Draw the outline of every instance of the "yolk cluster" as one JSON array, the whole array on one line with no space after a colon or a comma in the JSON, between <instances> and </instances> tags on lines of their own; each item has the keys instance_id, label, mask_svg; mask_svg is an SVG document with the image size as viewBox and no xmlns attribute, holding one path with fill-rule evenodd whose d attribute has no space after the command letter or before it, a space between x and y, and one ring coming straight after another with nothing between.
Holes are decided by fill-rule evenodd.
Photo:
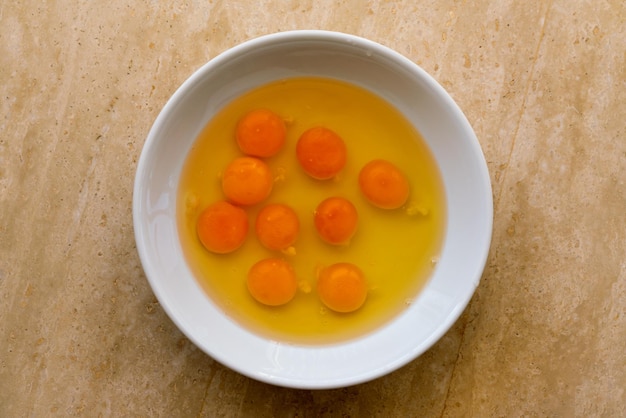
<instances>
[{"instance_id":1,"label":"yolk cluster","mask_svg":"<svg viewBox=\"0 0 626 418\"><path fill-rule=\"evenodd\" d=\"M235 136L237 145L244 155L233 160L221 173L221 185L225 200L212 203L199 214L196 227L199 240L208 251L218 254L225 254L237 250L246 240L248 233L248 215L246 207L262 203L271 195L274 179L270 167L263 159L274 155L281 151L286 141L287 129L284 120L269 109L256 109L243 116L236 125ZM347 148L341 136L329 128L317 126L306 130L298 139L295 156L304 172L315 180L335 179L345 166L347 159ZM364 273L355 264L339 262L318 270L316 289L321 302L328 308L339 313L353 312L360 308L367 298L368 288ZM274 257L258 261L248 270L247 287L253 298L264 305L277 306L290 302L297 293L298 283L294 269L284 258ZM372 160L361 169L358 179L359 188L368 202L381 209L395 209L405 205L409 195L409 184L407 178L393 163L383 160ZM287 204L267 204L258 211L254 229L257 239L267 249L295 256L295 246L300 229L298 214ZM353 203L343 197L331 196L319 203L313 213L313 223L321 240L330 245L348 245L357 231L358 213Z\"/></svg>"}]
</instances>

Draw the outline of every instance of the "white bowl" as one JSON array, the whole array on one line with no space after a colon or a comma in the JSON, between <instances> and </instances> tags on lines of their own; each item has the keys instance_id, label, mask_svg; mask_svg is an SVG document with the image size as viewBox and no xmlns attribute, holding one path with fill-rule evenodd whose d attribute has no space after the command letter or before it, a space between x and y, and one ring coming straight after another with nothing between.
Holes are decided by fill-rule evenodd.
<instances>
[{"instance_id":1,"label":"white bowl","mask_svg":"<svg viewBox=\"0 0 626 418\"><path fill-rule=\"evenodd\" d=\"M219 55L195 72L174 94L162 110L149 133L139 161L134 187L133 212L137 248L148 280L162 307L182 332L209 356L232 369L257 380L281 386L309 389L343 387L377 378L401 367L426 351L450 328L464 310L480 280L490 245L493 212L490 180L482 151L473 130L460 109L440 85L417 65L393 50L371 41L347 34L321 31L295 31L274 34L250 40ZM420 132L434 155L443 179L448 212L445 238L439 262L431 278L416 299L402 315L374 333L347 342L324 346L304 346L284 344L257 336L228 319L207 296L192 274L185 261L178 236L175 209L180 173L188 151L201 130L217 111L230 101L250 89L277 79L308 75L337 78L365 87L390 102L408 118Z\"/></svg>"}]
</instances>

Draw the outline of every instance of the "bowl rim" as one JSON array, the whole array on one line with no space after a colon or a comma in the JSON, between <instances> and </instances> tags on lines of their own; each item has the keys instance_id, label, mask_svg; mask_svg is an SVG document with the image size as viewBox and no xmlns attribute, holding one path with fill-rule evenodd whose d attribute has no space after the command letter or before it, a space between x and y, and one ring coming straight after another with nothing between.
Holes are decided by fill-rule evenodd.
<instances>
[{"instance_id":1,"label":"bowl rim","mask_svg":"<svg viewBox=\"0 0 626 418\"><path fill-rule=\"evenodd\" d=\"M455 323L468 305L478 285L486 264L492 236L493 218L493 204L491 184L487 165L479 142L465 115L447 92L437 81L418 65L393 49L368 39L355 35L335 31L317 30L293 30L264 35L247 40L224 51L212 58L198 69L182 83L168 100L158 115L147 136L138 162L133 192L133 222L137 249L147 280L165 312L183 334L213 359L245 376L270 384L286 387L306 389L326 389L350 386L378 378L402 367L422 354L436 343ZM456 305L444 322L439 325L422 344L404 353L383 366L355 375L317 381L307 379L273 375L265 372L252 371L242 366L228 357L207 350L205 345L179 321L177 312L167 301L167 295L162 293L154 278L157 273L154 269L144 239L145 230L142 221L144 207L141 197L144 175L155 154L154 145L161 127L167 122L172 109L185 99L186 93L200 83L205 76L215 68L234 58L263 46L304 41L314 41L337 42L376 51L377 54L382 54L418 75L444 102L468 134L474 158L478 166L482 182L481 186L487 193L483 196L486 220L485 231L486 244L475 264L475 270L467 280L472 280L473 288ZM338 344L339 347L357 343L354 341ZM328 349L328 345L306 349Z\"/></svg>"}]
</instances>

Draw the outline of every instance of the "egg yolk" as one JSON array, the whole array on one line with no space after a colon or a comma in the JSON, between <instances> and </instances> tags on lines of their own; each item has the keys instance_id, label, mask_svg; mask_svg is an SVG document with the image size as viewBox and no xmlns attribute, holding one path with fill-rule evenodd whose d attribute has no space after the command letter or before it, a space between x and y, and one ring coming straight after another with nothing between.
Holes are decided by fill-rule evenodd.
<instances>
[{"instance_id":1,"label":"egg yolk","mask_svg":"<svg viewBox=\"0 0 626 418\"><path fill-rule=\"evenodd\" d=\"M333 245L347 244L356 232L358 221L358 214L356 208L349 200L339 197L330 197L321 202L317 207L314 213L314 225L320 237L326 242Z\"/></svg>"},{"instance_id":2,"label":"egg yolk","mask_svg":"<svg viewBox=\"0 0 626 418\"><path fill-rule=\"evenodd\" d=\"M258 158L248 157L241 157L235 159L227 166L222 175L222 189L225 195L231 202L242 205L253 205L262 201L268 197L271 192L273 185L273 179L271 171L267 164Z\"/></svg>"},{"instance_id":3,"label":"egg yolk","mask_svg":"<svg viewBox=\"0 0 626 418\"><path fill-rule=\"evenodd\" d=\"M238 121L236 128L236 141L241 151L245 154L257 157L269 157L275 155L284 145L286 138L286 127L284 121L278 115L271 111L266 109L257 109L248 113Z\"/></svg>"},{"instance_id":4,"label":"egg yolk","mask_svg":"<svg viewBox=\"0 0 626 418\"><path fill-rule=\"evenodd\" d=\"M245 211L242 209L224 201L219 201L205 208L199 216L196 227L198 237L204 247L211 252L219 254L225 254L236 250L244 243L248 230L248 219Z\"/></svg>"},{"instance_id":5,"label":"egg yolk","mask_svg":"<svg viewBox=\"0 0 626 418\"><path fill-rule=\"evenodd\" d=\"M360 189L368 201L375 206L384 209L395 209L400 207L405 204L409 196L409 182L403 172L390 162L385 160L373 160L365 165L360 171L358 179Z\"/></svg>"},{"instance_id":6,"label":"egg yolk","mask_svg":"<svg viewBox=\"0 0 626 418\"><path fill-rule=\"evenodd\" d=\"M313 178L321 180L329 179L334 177L342 170L346 163L347 156L347 152L345 144L341 137L332 130L322 127L314 127L304 132L300 137L296 146L296 155L299 162L305 172Z\"/></svg>"},{"instance_id":7,"label":"egg yolk","mask_svg":"<svg viewBox=\"0 0 626 418\"><path fill-rule=\"evenodd\" d=\"M286 250L294 244L297 238L300 226L298 217L295 211L290 207L284 204L269 204L259 211L256 221L255 228L257 236L262 245L271 250Z\"/></svg>"},{"instance_id":8,"label":"egg yolk","mask_svg":"<svg viewBox=\"0 0 626 418\"><path fill-rule=\"evenodd\" d=\"M247 286L250 293L254 299L263 304L270 306L278 306L286 304L295 296L297 289L297 282L294 270L290 264L284 260L277 258L268 258L260 261L253 265L249 271L247 281Z\"/></svg>"},{"instance_id":9,"label":"egg yolk","mask_svg":"<svg viewBox=\"0 0 626 418\"><path fill-rule=\"evenodd\" d=\"M328 308L336 312L343 313L353 312L360 308L364 303L367 297L367 284L362 271L356 266L350 263L337 263L322 269L319 274L317 282L317 292L323 304Z\"/></svg>"}]
</instances>

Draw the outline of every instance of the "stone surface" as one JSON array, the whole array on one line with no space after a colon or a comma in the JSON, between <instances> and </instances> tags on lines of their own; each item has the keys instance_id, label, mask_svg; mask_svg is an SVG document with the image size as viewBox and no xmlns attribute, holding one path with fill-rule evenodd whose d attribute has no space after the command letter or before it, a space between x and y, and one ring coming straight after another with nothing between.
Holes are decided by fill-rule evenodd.
<instances>
[{"instance_id":1,"label":"stone surface","mask_svg":"<svg viewBox=\"0 0 626 418\"><path fill-rule=\"evenodd\" d=\"M231 416L626 417L626 63L626 7L622 1L542 0L534 2L476 0L214 1L165 2L95 1L77 3L24 1L0 4L0 417L80 416ZM135 249L131 214L132 182L141 148L152 122L170 95L196 69L218 53L249 38L278 31L312 28L334 30L361 35L396 49L431 73L455 98L476 130L491 171L495 206L494 235L487 267L474 298L455 326L427 353L394 373L365 384L337 390L309 391L277 388L240 376L210 359L181 334L161 309L146 281Z\"/></svg>"}]
</instances>

